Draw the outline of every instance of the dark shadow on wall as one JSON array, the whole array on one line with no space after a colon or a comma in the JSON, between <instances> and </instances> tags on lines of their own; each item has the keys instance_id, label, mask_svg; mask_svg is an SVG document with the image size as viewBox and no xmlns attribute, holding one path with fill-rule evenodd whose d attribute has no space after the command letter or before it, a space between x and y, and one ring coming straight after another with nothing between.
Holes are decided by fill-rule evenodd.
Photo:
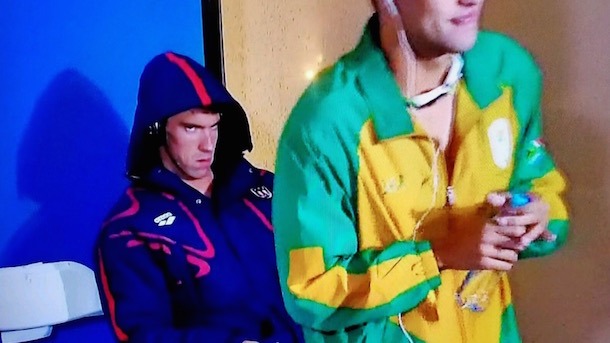
<instances>
[{"instance_id":1,"label":"dark shadow on wall","mask_svg":"<svg viewBox=\"0 0 610 343\"><path fill-rule=\"evenodd\" d=\"M605 150L609 142L604 127L595 121L597 112L607 107L578 97L578 87L586 86L574 79L573 66L578 63L586 63L582 54L575 54L576 37L570 30L587 19L570 12L567 1L547 0L532 1L526 0L510 1L488 1L484 16L484 27L506 33L515 38L531 51L541 66L545 76L544 86L543 109L545 125L545 138L559 166L568 177L570 187L567 198L571 209L571 231L566 246L553 256L520 262L512 276L517 314L524 342L528 343L565 342L607 342L607 338L596 337L607 324L610 305L608 293L610 262L610 236L606 229L610 223L610 213L607 209L608 195L604 195L608 188L608 156Z\"/></svg>"},{"instance_id":2,"label":"dark shadow on wall","mask_svg":"<svg viewBox=\"0 0 610 343\"><path fill-rule=\"evenodd\" d=\"M103 93L88 79L76 70L68 69L57 75L50 83L37 102L29 124L24 133L18 153L18 191L20 195L31 199L38 204L38 209L8 241L7 248L0 257L0 266L21 265L36 262L77 261L95 270L94 247L101 223L115 200L126 185L124 162L128 137L128 130ZM51 337L44 342L114 342L109 324L104 317L94 317L56 326Z\"/></svg>"}]
</instances>

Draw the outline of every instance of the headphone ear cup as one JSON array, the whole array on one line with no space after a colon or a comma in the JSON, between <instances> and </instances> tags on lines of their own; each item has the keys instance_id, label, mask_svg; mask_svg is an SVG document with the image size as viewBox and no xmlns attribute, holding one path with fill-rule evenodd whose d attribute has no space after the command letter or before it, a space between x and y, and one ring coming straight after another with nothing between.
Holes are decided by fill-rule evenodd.
<instances>
[{"instance_id":1,"label":"headphone ear cup","mask_svg":"<svg viewBox=\"0 0 610 343\"><path fill-rule=\"evenodd\" d=\"M159 146L161 146L165 144L166 139L165 126L158 122L154 122L153 124L148 127L148 133L152 140L153 141Z\"/></svg>"}]
</instances>

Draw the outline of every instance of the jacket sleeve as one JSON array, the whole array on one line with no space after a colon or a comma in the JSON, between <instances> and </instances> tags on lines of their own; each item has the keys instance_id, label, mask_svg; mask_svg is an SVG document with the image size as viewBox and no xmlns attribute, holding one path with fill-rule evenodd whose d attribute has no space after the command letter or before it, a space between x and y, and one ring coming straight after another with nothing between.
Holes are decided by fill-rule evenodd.
<instances>
[{"instance_id":1,"label":"jacket sleeve","mask_svg":"<svg viewBox=\"0 0 610 343\"><path fill-rule=\"evenodd\" d=\"M528 119L524 124L522 137L517 146L515 170L510 187L512 192L531 192L541 197L550 207L548 230L557 236L556 240L551 242L538 239L531 243L527 249L520 253L521 258L537 257L551 254L564 244L567 238L569 223L568 211L564 199L564 193L566 189L566 182L563 175L557 168L549 152L542 141L543 129L540 107L541 89L541 73L536 69L536 81L531 83L535 86L535 96L533 108Z\"/></svg>"},{"instance_id":2,"label":"jacket sleeve","mask_svg":"<svg viewBox=\"0 0 610 343\"><path fill-rule=\"evenodd\" d=\"M428 242L397 241L381 250L360 250L358 246L358 226L356 185L358 169L355 153L350 146L355 147L359 128L352 127L348 124L333 122L332 114L354 107L338 98L322 101L302 99L293 112L284 130L279 146L276 166L273 214L279 275L286 307L290 315L301 325L321 331L331 331L382 319L414 308L440 285L439 269Z\"/></svg>"},{"instance_id":3,"label":"jacket sleeve","mask_svg":"<svg viewBox=\"0 0 610 343\"><path fill-rule=\"evenodd\" d=\"M144 245L128 248L125 239L112 239L102 236L99 247L99 269L101 282L113 328L118 339L123 342L151 343L156 342L175 342L179 343L220 342L241 343L248 337L240 337L238 333L229 332L210 327L177 328L174 324L174 315L170 299L170 294L164 273L156 262L154 252Z\"/></svg>"}]
</instances>

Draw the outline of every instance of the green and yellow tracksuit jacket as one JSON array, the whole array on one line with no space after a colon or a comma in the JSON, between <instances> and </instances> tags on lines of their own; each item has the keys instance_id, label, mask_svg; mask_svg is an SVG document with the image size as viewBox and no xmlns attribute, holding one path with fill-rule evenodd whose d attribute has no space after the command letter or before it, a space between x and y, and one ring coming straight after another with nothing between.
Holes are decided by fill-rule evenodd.
<instances>
[{"instance_id":1,"label":"green and yellow tracksuit jacket","mask_svg":"<svg viewBox=\"0 0 610 343\"><path fill-rule=\"evenodd\" d=\"M541 141L542 128L540 108L541 74L529 54L513 41L497 33L481 32L474 47L464 54L463 77L457 87L452 147L456 146L453 172L449 175L442 152L434 164L436 145L406 111L405 102L378 44L378 25L373 18L359 45L329 69L321 73L297 103L283 131L277 156L273 217L279 273L285 304L290 315L303 326L306 339L312 342L409 342L399 326L399 315L413 342L471 343L520 342L507 274L487 271L489 280L477 281L479 287L486 287L487 304L484 311L472 311L456 302L456 293L464 282L467 271L439 270L428 239L468 225L481 225L488 215L483 209L487 193L494 191L534 192L550 204L550 230L558 236L554 242L536 241L520 254L521 259L551 254L566 241L568 226L567 211L561 196L566 185ZM432 203L433 209L418 230L417 239L413 239L415 225ZM452 206L447 205L447 189L452 190ZM437 192L434 196L435 172L437 176Z\"/></svg>"}]
</instances>

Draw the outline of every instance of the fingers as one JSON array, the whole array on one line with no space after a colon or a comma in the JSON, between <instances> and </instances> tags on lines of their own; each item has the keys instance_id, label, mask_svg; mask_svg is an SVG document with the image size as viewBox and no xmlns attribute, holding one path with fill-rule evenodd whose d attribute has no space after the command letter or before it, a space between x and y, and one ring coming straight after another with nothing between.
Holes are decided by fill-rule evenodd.
<instances>
[{"instance_id":1,"label":"fingers","mask_svg":"<svg viewBox=\"0 0 610 343\"><path fill-rule=\"evenodd\" d=\"M484 269L504 271L508 271L512 269L513 265L518 261L518 254L515 250L498 248L498 247L490 245L486 245L482 247L481 251L483 255L481 259L481 267Z\"/></svg>"},{"instance_id":2,"label":"fingers","mask_svg":"<svg viewBox=\"0 0 610 343\"><path fill-rule=\"evenodd\" d=\"M510 237L499 235L499 237L494 245L499 248L506 249L514 250L519 252L524 250L526 247L521 241L521 237Z\"/></svg>"},{"instance_id":3,"label":"fingers","mask_svg":"<svg viewBox=\"0 0 610 343\"><path fill-rule=\"evenodd\" d=\"M547 229L547 222L542 222L537 224L525 234L521 237L521 243L527 246L532 242L542 236L545 231L549 231Z\"/></svg>"},{"instance_id":4,"label":"fingers","mask_svg":"<svg viewBox=\"0 0 610 343\"><path fill-rule=\"evenodd\" d=\"M545 215L541 213L522 213L524 214L509 216L499 216L494 219L496 223L501 226L526 226L535 224L539 222Z\"/></svg>"},{"instance_id":5,"label":"fingers","mask_svg":"<svg viewBox=\"0 0 610 343\"><path fill-rule=\"evenodd\" d=\"M481 249L481 251L485 257L487 257L511 263L517 262L518 258L518 253L514 250L508 249L504 249L497 246L489 245L484 245Z\"/></svg>"},{"instance_id":6,"label":"fingers","mask_svg":"<svg viewBox=\"0 0 610 343\"><path fill-rule=\"evenodd\" d=\"M505 226L491 225L488 229L502 236L511 237L517 238L523 236L527 231L526 226L522 225L511 225ZM496 241L491 242L492 243L500 243ZM491 237L494 238L496 237Z\"/></svg>"},{"instance_id":7,"label":"fingers","mask_svg":"<svg viewBox=\"0 0 610 343\"><path fill-rule=\"evenodd\" d=\"M528 193L527 195L530 200L530 202L526 204L521 206L515 207L510 206L510 204L506 204L504 212L511 213L516 213L520 214L525 213L545 213L549 211L550 207L547 203L538 196L532 193Z\"/></svg>"},{"instance_id":8,"label":"fingers","mask_svg":"<svg viewBox=\"0 0 610 343\"><path fill-rule=\"evenodd\" d=\"M547 228L543 232L540 236L539 238L543 239L543 240L551 242L556 240L557 238L558 237L554 234Z\"/></svg>"},{"instance_id":9,"label":"fingers","mask_svg":"<svg viewBox=\"0 0 610 343\"><path fill-rule=\"evenodd\" d=\"M509 271L513 268L513 263L507 262L502 260L496 259L489 257L483 257L481 261L482 270L483 269L490 270L505 271Z\"/></svg>"},{"instance_id":10,"label":"fingers","mask_svg":"<svg viewBox=\"0 0 610 343\"><path fill-rule=\"evenodd\" d=\"M487 231L483 236L484 245L485 244L495 247L497 249L508 250L516 252L516 254L526 248L522 241L522 237L526 232L526 228L522 226L509 227L493 226L488 226ZM493 254L489 256L505 259L505 255L498 256ZM511 256L509 260L510 261L514 260Z\"/></svg>"},{"instance_id":11,"label":"fingers","mask_svg":"<svg viewBox=\"0 0 610 343\"><path fill-rule=\"evenodd\" d=\"M515 233L514 227L519 226L529 228L521 238L521 242L524 246L528 246L533 241L540 238L548 241L552 241L556 239L555 235L548 231L547 226L549 219L549 205L538 197L532 196L533 201L528 205L514 209L507 209L508 214L496 216L493 220L500 227L512 227L506 231L506 236L516 237L510 233ZM501 229L496 232L502 233Z\"/></svg>"}]
</instances>

